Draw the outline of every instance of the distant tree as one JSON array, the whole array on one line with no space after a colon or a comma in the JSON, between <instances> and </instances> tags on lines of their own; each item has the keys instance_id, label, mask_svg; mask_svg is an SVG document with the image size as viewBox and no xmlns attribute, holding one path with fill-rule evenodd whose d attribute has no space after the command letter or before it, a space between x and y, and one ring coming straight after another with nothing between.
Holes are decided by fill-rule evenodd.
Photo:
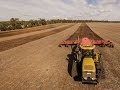
<instances>
[{"instance_id":1,"label":"distant tree","mask_svg":"<svg viewBox=\"0 0 120 90\"><path fill-rule=\"evenodd\" d=\"M16 27L19 25L16 25L18 21L19 23L19 18L11 18L10 20L13 30L15 29L19 29Z\"/></svg>"},{"instance_id":2,"label":"distant tree","mask_svg":"<svg viewBox=\"0 0 120 90\"><path fill-rule=\"evenodd\" d=\"M34 27L35 25L34 20L30 19L32 20L29 20L29 22L28 26L30 27Z\"/></svg>"},{"instance_id":3,"label":"distant tree","mask_svg":"<svg viewBox=\"0 0 120 90\"><path fill-rule=\"evenodd\" d=\"M35 26L39 26L39 21L37 20L34 21Z\"/></svg>"},{"instance_id":4,"label":"distant tree","mask_svg":"<svg viewBox=\"0 0 120 90\"><path fill-rule=\"evenodd\" d=\"M7 29L7 27L5 23L1 23L3 24L0 24L0 30L2 31L6 31Z\"/></svg>"},{"instance_id":5,"label":"distant tree","mask_svg":"<svg viewBox=\"0 0 120 90\"><path fill-rule=\"evenodd\" d=\"M41 19L39 20L41 24L42 25L46 25L47 23L45 19Z\"/></svg>"},{"instance_id":6,"label":"distant tree","mask_svg":"<svg viewBox=\"0 0 120 90\"><path fill-rule=\"evenodd\" d=\"M13 29L12 25L8 25L7 29L9 30L13 30Z\"/></svg>"},{"instance_id":7,"label":"distant tree","mask_svg":"<svg viewBox=\"0 0 120 90\"><path fill-rule=\"evenodd\" d=\"M17 29L22 29L22 25L20 24L16 24L15 27Z\"/></svg>"}]
</instances>

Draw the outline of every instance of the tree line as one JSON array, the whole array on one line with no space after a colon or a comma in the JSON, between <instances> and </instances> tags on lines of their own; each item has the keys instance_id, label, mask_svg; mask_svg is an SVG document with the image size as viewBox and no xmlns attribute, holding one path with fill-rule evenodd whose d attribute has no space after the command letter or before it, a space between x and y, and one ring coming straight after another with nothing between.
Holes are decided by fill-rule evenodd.
<instances>
[{"instance_id":1,"label":"tree line","mask_svg":"<svg viewBox=\"0 0 120 90\"><path fill-rule=\"evenodd\" d=\"M25 21L21 20L20 22L19 18L11 18L10 21L4 21L0 22L0 30L2 31L13 30L18 29L22 29L32 27L43 25L46 25L47 23L45 19L33 20Z\"/></svg>"},{"instance_id":2,"label":"tree line","mask_svg":"<svg viewBox=\"0 0 120 90\"><path fill-rule=\"evenodd\" d=\"M32 20L32 19L28 21L19 20L19 18L12 18L8 21L4 21L0 22L0 31L5 31L12 30L21 29L33 27L38 26L50 24L61 23L75 23L79 21L76 20L71 20L59 19L55 19L49 20L41 19L41 18L37 20Z\"/></svg>"},{"instance_id":3,"label":"tree line","mask_svg":"<svg viewBox=\"0 0 120 90\"><path fill-rule=\"evenodd\" d=\"M105 21L91 20L73 20L59 19L53 19L49 20L41 19L41 18L37 20L32 20L32 19L28 21L20 20L18 19L20 18L12 18L8 21L4 21L0 22L0 31L6 31L10 30L21 29L33 27L38 26L50 24L61 23L74 23L89 22L108 22L106 23L111 22L119 23L119 21Z\"/></svg>"}]
</instances>

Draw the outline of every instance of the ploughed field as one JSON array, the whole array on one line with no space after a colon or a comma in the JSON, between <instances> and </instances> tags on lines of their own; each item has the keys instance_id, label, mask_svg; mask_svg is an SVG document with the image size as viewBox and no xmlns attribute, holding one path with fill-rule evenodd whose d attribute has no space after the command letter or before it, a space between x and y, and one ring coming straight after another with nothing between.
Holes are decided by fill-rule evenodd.
<instances>
[{"instance_id":1,"label":"ploughed field","mask_svg":"<svg viewBox=\"0 0 120 90\"><path fill-rule=\"evenodd\" d=\"M25 30L13 32L1 32L0 35L0 86L0 90L97 90L120 90L120 57L120 38L119 40L120 32L120 24L110 23L88 23L87 25L85 24L59 24L30 28L29 30ZM91 39L100 40L98 39L110 40L114 43L115 47L114 48L102 47L97 47L97 49L101 54L102 52L102 58L104 70L105 77L101 79L97 85L92 85L82 84L80 80L76 81L71 75L72 70L74 67L74 63L71 61L67 59L69 54L71 54L71 48L59 48L58 45L63 41L69 39L69 40L73 40L77 39L78 34L80 38L85 37L87 37Z\"/></svg>"}]
</instances>

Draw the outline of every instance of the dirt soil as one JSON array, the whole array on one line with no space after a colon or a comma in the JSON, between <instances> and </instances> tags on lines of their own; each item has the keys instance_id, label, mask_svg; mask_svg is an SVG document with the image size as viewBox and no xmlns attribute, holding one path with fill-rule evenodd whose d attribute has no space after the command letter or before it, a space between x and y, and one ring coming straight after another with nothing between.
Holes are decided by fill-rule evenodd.
<instances>
[{"instance_id":1,"label":"dirt soil","mask_svg":"<svg viewBox=\"0 0 120 90\"><path fill-rule=\"evenodd\" d=\"M55 29L51 31L45 32L38 34L40 33L36 34L27 36L24 35L24 37L18 38L14 37L16 38L14 39L3 41L0 42L0 51L4 51L15 47L21 45L22 45L29 42L42 38L50 35L55 34L64 30L68 28L69 28L75 24L71 24L60 28Z\"/></svg>"},{"instance_id":2,"label":"dirt soil","mask_svg":"<svg viewBox=\"0 0 120 90\"><path fill-rule=\"evenodd\" d=\"M35 31L37 30L35 29L36 30L32 29L33 32L30 32L21 34L21 32L19 30L18 32L16 31L18 34L16 35L17 34L12 34L12 36L9 36L9 35L6 37L2 37L0 38L0 42L13 39L26 37L29 36L37 34L43 33L54 30L55 29L61 28L67 26L69 24L64 24L60 25L56 24L59 26L56 27L42 30ZM13 32L15 32L14 30ZM10 33L12 33L11 31ZM20 34L18 33L20 32ZM35 27L34 26L34 28L35 28ZM36 28L37 28L37 27L36 26ZM25 31L26 31L26 30L25 29Z\"/></svg>"},{"instance_id":3,"label":"dirt soil","mask_svg":"<svg viewBox=\"0 0 120 90\"><path fill-rule=\"evenodd\" d=\"M102 54L103 59L103 63L105 71L105 79L104 79L99 82L101 83L97 85L98 89L102 89L104 88L106 90L120 90L120 81L119 83L120 79L120 23L88 23L88 24L93 31L106 40L111 40L113 43L115 47L113 48L107 48L109 47L101 48L99 46L99 50Z\"/></svg>"},{"instance_id":4,"label":"dirt soil","mask_svg":"<svg viewBox=\"0 0 120 90\"><path fill-rule=\"evenodd\" d=\"M71 49L69 48L59 48L58 46L62 41L67 39L77 31L79 30L80 31L81 24L77 24L69 28L65 28L65 29L57 33L36 40L4 51L0 52L0 90L120 90L120 82L119 84L120 78L120 54L119 56L120 50L120 44L119 40L120 32L120 24L111 24L103 23L101 26L101 23L88 23L89 27L98 35L104 39L108 39L112 40L115 45L115 48L107 48L109 47L101 48L99 49L103 56L103 59L105 71L105 79L100 80L100 82L96 85L89 85L83 84L79 81L76 81L70 76L69 71L69 61L65 58L67 58L67 55L71 53ZM110 27L114 27L113 29ZM54 30L53 28L51 31Z\"/></svg>"},{"instance_id":5,"label":"dirt soil","mask_svg":"<svg viewBox=\"0 0 120 90\"><path fill-rule=\"evenodd\" d=\"M102 38L92 31L88 25L84 23L83 23L75 33L68 38L68 40L77 40L77 39L79 35L80 40L81 39L85 37L90 38L88 39L100 40L104 40Z\"/></svg>"},{"instance_id":6,"label":"dirt soil","mask_svg":"<svg viewBox=\"0 0 120 90\"><path fill-rule=\"evenodd\" d=\"M64 24L60 23L58 24L51 24L42 26L32 27L33 28L20 29L7 31L1 31L0 34L0 39L2 37L6 37L16 35L27 33L38 31L44 30L52 28L57 27Z\"/></svg>"}]
</instances>

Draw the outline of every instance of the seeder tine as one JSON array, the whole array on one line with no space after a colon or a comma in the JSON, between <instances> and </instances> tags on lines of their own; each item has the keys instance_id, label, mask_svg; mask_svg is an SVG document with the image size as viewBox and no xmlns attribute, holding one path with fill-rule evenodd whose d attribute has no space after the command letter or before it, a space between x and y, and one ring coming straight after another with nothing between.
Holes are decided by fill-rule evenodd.
<instances>
[{"instance_id":1,"label":"seeder tine","mask_svg":"<svg viewBox=\"0 0 120 90\"><path fill-rule=\"evenodd\" d=\"M68 45L65 45L65 47L68 47Z\"/></svg>"},{"instance_id":2,"label":"seeder tine","mask_svg":"<svg viewBox=\"0 0 120 90\"><path fill-rule=\"evenodd\" d=\"M111 48L114 48L114 45L113 44L109 44L110 49Z\"/></svg>"},{"instance_id":3,"label":"seeder tine","mask_svg":"<svg viewBox=\"0 0 120 90\"><path fill-rule=\"evenodd\" d=\"M102 44L98 46L102 47L105 47L107 45L104 44Z\"/></svg>"},{"instance_id":4,"label":"seeder tine","mask_svg":"<svg viewBox=\"0 0 120 90\"><path fill-rule=\"evenodd\" d=\"M112 43L112 48L114 48L114 45Z\"/></svg>"},{"instance_id":5,"label":"seeder tine","mask_svg":"<svg viewBox=\"0 0 120 90\"><path fill-rule=\"evenodd\" d=\"M61 43L60 45L59 43L58 47L62 47Z\"/></svg>"}]
</instances>

